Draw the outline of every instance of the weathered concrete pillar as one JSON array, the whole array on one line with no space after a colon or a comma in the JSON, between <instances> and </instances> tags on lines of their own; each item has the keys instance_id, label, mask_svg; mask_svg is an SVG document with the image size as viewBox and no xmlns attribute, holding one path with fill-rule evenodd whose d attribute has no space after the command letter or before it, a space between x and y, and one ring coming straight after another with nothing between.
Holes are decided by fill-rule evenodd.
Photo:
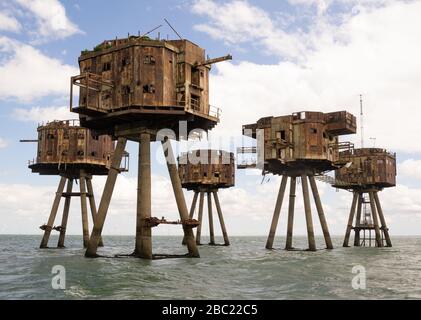
<instances>
[{"instance_id":1,"label":"weathered concrete pillar","mask_svg":"<svg viewBox=\"0 0 421 320\"><path fill-rule=\"evenodd\" d=\"M370 191L369 194L370 204L373 221L375 232L376 243L378 247L383 247L383 241L381 240L381 236L380 231L379 224L376 207L375 204L374 196L372 191Z\"/></svg>"},{"instance_id":2,"label":"weathered concrete pillar","mask_svg":"<svg viewBox=\"0 0 421 320\"><path fill-rule=\"evenodd\" d=\"M48 247L48 243L51 232L57 213L62 195L65 185L66 181L66 177L61 177L56 193L52 208L50 214L43 237L41 241L40 248L46 248Z\"/></svg>"},{"instance_id":3,"label":"weathered concrete pillar","mask_svg":"<svg viewBox=\"0 0 421 320\"><path fill-rule=\"evenodd\" d=\"M68 195L66 196L64 206L60 233L57 246L59 248L65 248L64 244L67 225L70 207L71 200L71 196L68 194L72 193L73 181L74 180L69 178L68 180L67 178L67 185L66 192Z\"/></svg>"},{"instance_id":4,"label":"weathered concrete pillar","mask_svg":"<svg viewBox=\"0 0 421 320\"><path fill-rule=\"evenodd\" d=\"M377 209L380 219L382 225L382 229L384 233L387 247L392 247L392 244L389 233L384 216L380 201L378 196L378 192L374 192L374 197Z\"/></svg>"},{"instance_id":5,"label":"weathered concrete pillar","mask_svg":"<svg viewBox=\"0 0 421 320\"><path fill-rule=\"evenodd\" d=\"M80 182L80 190L81 210L82 223L83 237L83 245L85 249L88 245L89 237L88 214L87 213L87 199L86 186L85 177L86 176L82 175L79 180Z\"/></svg>"},{"instance_id":6,"label":"weathered concrete pillar","mask_svg":"<svg viewBox=\"0 0 421 320\"><path fill-rule=\"evenodd\" d=\"M138 178L137 201L137 219L136 234L135 255L145 259L153 259L152 250L152 233L151 226L146 223L146 219L151 218L151 172L150 149L150 133L141 133L140 138L138 164Z\"/></svg>"},{"instance_id":7,"label":"weathered concrete pillar","mask_svg":"<svg viewBox=\"0 0 421 320\"><path fill-rule=\"evenodd\" d=\"M288 212L287 233L286 244L285 248L286 250L290 250L293 248L292 245L293 232L294 212L295 208L296 188L296 177L291 177L290 182L290 190L289 201Z\"/></svg>"},{"instance_id":8,"label":"weathered concrete pillar","mask_svg":"<svg viewBox=\"0 0 421 320\"><path fill-rule=\"evenodd\" d=\"M175 196L178 209L180 216L182 222L186 221L189 217L189 215L184 196L179 175L175 158L173 152L171 144L169 139L161 140L166 160L168 169L173 189ZM200 257L200 256L195 240L192 228L187 226L183 224L184 235L189 253L189 257Z\"/></svg>"},{"instance_id":9,"label":"weathered concrete pillar","mask_svg":"<svg viewBox=\"0 0 421 320\"><path fill-rule=\"evenodd\" d=\"M333 249L333 246L328 227L323 208L318 190L316 182L314 176L310 175L311 176L308 176L315 203L323 233L327 249Z\"/></svg>"},{"instance_id":10,"label":"weathered concrete pillar","mask_svg":"<svg viewBox=\"0 0 421 320\"><path fill-rule=\"evenodd\" d=\"M86 180L88 195L89 202L92 216L92 220L95 225L97 218L97 211L95 201L94 193L92 183L92 177L88 176L90 177L86 177ZM101 247L103 247L104 246L102 236L101 236L99 240L98 246Z\"/></svg>"},{"instance_id":11,"label":"weathered concrete pillar","mask_svg":"<svg viewBox=\"0 0 421 320\"><path fill-rule=\"evenodd\" d=\"M269 234L266 245L266 249L272 249L277 226L284 196L286 186L288 177L285 174L282 178L280 187L279 191L272 220Z\"/></svg>"},{"instance_id":12,"label":"weathered concrete pillar","mask_svg":"<svg viewBox=\"0 0 421 320\"><path fill-rule=\"evenodd\" d=\"M310 201L308 184L307 177L304 173L301 177L302 187L304 202L305 213L307 229L308 240L309 250L312 251L316 251L316 246L314 234L314 230L312 218Z\"/></svg>"},{"instance_id":13,"label":"weathered concrete pillar","mask_svg":"<svg viewBox=\"0 0 421 320\"><path fill-rule=\"evenodd\" d=\"M210 240L209 245L215 245L214 228L213 222L212 203L212 193L208 191L207 194L208 213L209 222L209 226Z\"/></svg>"},{"instance_id":14,"label":"weathered concrete pillar","mask_svg":"<svg viewBox=\"0 0 421 320\"><path fill-rule=\"evenodd\" d=\"M97 257L97 250L103 227L106 217L116 181L117 176L120 172L120 165L121 161L124 151L126 145L127 139L120 137L118 140L112 159L111 164L100 202L97 217L97 221L94 225L90 238L87 250L86 249L85 256L88 257Z\"/></svg>"},{"instance_id":15,"label":"weathered concrete pillar","mask_svg":"<svg viewBox=\"0 0 421 320\"><path fill-rule=\"evenodd\" d=\"M196 209L197 200L199 192L198 191L194 191L194 195L192 203L190 210L189 217L191 219L193 219L194 215L195 207ZM185 238L183 235L182 245L186 245Z\"/></svg>"},{"instance_id":16,"label":"weathered concrete pillar","mask_svg":"<svg viewBox=\"0 0 421 320\"><path fill-rule=\"evenodd\" d=\"M355 223L355 227L359 227L359 226L361 222L361 217L363 202L363 194L360 192L358 192L358 198L357 213ZM360 229L353 229L355 230L354 241L354 246L359 246L361 245L360 240Z\"/></svg>"},{"instance_id":17,"label":"weathered concrete pillar","mask_svg":"<svg viewBox=\"0 0 421 320\"><path fill-rule=\"evenodd\" d=\"M200 242L201 236L201 232L203 217L204 198L204 191L200 191L200 196L199 207L198 218L199 224L197 228L196 239L196 244L199 245L202 243Z\"/></svg>"},{"instance_id":18,"label":"weathered concrete pillar","mask_svg":"<svg viewBox=\"0 0 421 320\"><path fill-rule=\"evenodd\" d=\"M351 208L347 225L344 241L343 243L343 247L349 247L349 241L350 235L352 228L352 224L354 219L355 211L357 203L359 196L357 192L353 192L353 199Z\"/></svg>"},{"instance_id":19,"label":"weathered concrete pillar","mask_svg":"<svg viewBox=\"0 0 421 320\"><path fill-rule=\"evenodd\" d=\"M229 246L230 244L226 229L224 221L224 219L221 208L218 195L216 190L213 191L213 195L215 202L217 211L220 223L224 241L225 246Z\"/></svg>"}]
</instances>

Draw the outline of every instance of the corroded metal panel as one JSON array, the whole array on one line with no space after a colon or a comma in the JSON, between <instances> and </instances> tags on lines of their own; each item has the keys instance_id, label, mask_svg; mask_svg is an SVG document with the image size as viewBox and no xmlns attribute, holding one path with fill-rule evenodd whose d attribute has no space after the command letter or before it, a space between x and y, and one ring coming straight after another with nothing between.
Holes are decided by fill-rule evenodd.
<instances>
[{"instance_id":1,"label":"corroded metal panel","mask_svg":"<svg viewBox=\"0 0 421 320\"><path fill-rule=\"evenodd\" d=\"M264 130L264 143L257 146L260 153L262 149L264 153L264 171L279 174L284 174L299 175L299 173L304 171L313 174L320 173L324 171L333 170L345 164L339 156L339 151L353 148L352 143L339 143L338 136L356 132L356 120L353 115L345 111L326 113L318 112L296 112L289 116L269 117L261 118L254 124L243 125L243 134L247 134L255 139L259 130Z\"/></svg>"},{"instance_id":2,"label":"corroded metal panel","mask_svg":"<svg viewBox=\"0 0 421 320\"><path fill-rule=\"evenodd\" d=\"M229 152L218 150L195 150L190 152L181 154L178 159L178 169L183 188L196 190L202 188L227 188L235 185L235 173L234 154Z\"/></svg>"},{"instance_id":3,"label":"corroded metal panel","mask_svg":"<svg viewBox=\"0 0 421 320\"><path fill-rule=\"evenodd\" d=\"M110 157L114 149L114 144L111 137L106 135L97 136L90 130L79 126L69 121L54 121L38 127L38 144L36 161L29 165L33 172L37 172L41 174L57 174L64 173L68 170L71 171L77 167L77 170L85 170L87 174L107 174L109 165Z\"/></svg>"},{"instance_id":4,"label":"corroded metal panel","mask_svg":"<svg viewBox=\"0 0 421 320\"><path fill-rule=\"evenodd\" d=\"M148 114L152 112L151 107L163 109L155 111L162 113L169 108L179 108L187 112L192 112L196 115L210 115L209 96L209 72L211 64L232 58L230 55L206 61L204 49L187 40L154 40L147 37L136 37L132 36L127 38L104 41L92 51L84 50L79 58L80 76L73 77L72 84L80 86L79 105L71 109L83 115L92 115L92 112L110 113L122 109L126 110L143 108L149 108ZM99 78L98 83L90 82L82 76L90 72ZM104 86L103 83L109 83L111 86Z\"/></svg>"},{"instance_id":5,"label":"corroded metal panel","mask_svg":"<svg viewBox=\"0 0 421 320\"><path fill-rule=\"evenodd\" d=\"M371 188L379 188L392 187L396 185L396 155L388 152L384 149L376 148L362 148L360 149L355 149L352 151L345 151L340 153L340 158L345 158L349 164L335 171L336 187L346 189Z\"/></svg>"}]
</instances>

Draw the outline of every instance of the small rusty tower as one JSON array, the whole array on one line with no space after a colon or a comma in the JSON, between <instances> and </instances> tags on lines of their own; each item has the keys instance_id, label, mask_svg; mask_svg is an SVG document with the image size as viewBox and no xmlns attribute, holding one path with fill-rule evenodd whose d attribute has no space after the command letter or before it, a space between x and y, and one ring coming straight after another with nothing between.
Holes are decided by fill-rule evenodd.
<instances>
[{"instance_id":1,"label":"small rusty tower","mask_svg":"<svg viewBox=\"0 0 421 320\"><path fill-rule=\"evenodd\" d=\"M151 217L151 164L150 145L151 141L161 141L163 147L181 221L174 222L182 225L190 257L199 257L199 252L196 245L192 229L198 223L190 220L170 140L187 139L190 132L197 129L204 131L212 129L219 122L219 109L209 105L209 72L211 64L232 58L229 56L213 59L206 59L204 49L187 40L168 40L154 39L144 36L130 36L126 38L105 41L96 46L92 51L84 50L79 58L80 75L71 78L71 111L79 113L81 124L96 131L110 134L119 139L98 210L98 219L94 226L86 253L87 258L97 256L98 243L106 217L118 172L118 168L127 140L139 142L137 220L134 256L151 259L159 255L152 255L152 227L162 223L174 223ZM73 85L80 86L79 102L77 106L73 106Z\"/></svg>"},{"instance_id":2,"label":"small rusty tower","mask_svg":"<svg viewBox=\"0 0 421 320\"><path fill-rule=\"evenodd\" d=\"M396 154L389 153L385 149L375 148L361 148L348 151L344 151L340 153L340 158L347 162L347 165L335 171L335 183L332 185L337 188L348 190L353 192L353 198L343 245L345 247L349 247L349 242L351 230L355 231L354 246L371 246L372 240L371 234L374 229L375 235L375 246L380 247L386 246L391 247L392 245L378 194L384 188L394 187L396 184ZM353 223L356 212L355 223L353 227Z\"/></svg>"},{"instance_id":3,"label":"small rusty tower","mask_svg":"<svg viewBox=\"0 0 421 320\"><path fill-rule=\"evenodd\" d=\"M317 112L300 112L285 116L260 118L256 123L243 126L243 135L251 137L257 140L257 147L239 148L238 152L240 155L246 153L257 153L257 159L256 163L239 163L237 168L257 168L262 169L264 175L268 173L283 175L276 203L269 234L266 245L267 250L272 248L288 178L290 178L290 190L288 214L287 238L285 249L289 250L293 249L292 243L295 197L297 177L301 179L306 219L309 251L316 250L310 202L308 180L312 191L323 232L327 249L333 248L327 224L315 180L315 176L327 171L331 171L344 165L339 156L339 150L350 150L354 147L350 142L338 142L338 135L352 134L356 132L356 118L351 114L345 111L327 113Z\"/></svg>"},{"instance_id":4,"label":"small rusty tower","mask_svg":"<svg viewBox=\"0 0 421 320\"><path fill-rule=\"evenodd\" d=\"M206 193L207 199L210 239L209 245L216 245L215 241L212 208L212 194L214 199L219 219L225 247L230 244L225 225L218 194L219 188L229 188L235 185L235 175L234 154L226 151L218 150L205 150L195 150L181 155L178 159L178 166L182 187L194 191L194 195L189 215L190 219L193 219L199 195L200 195L198 217L199 224L197 229L196 238L196 244L201 245L201 238L204 198Z\"/></svg>"},{"instance_id":5,"label":"small rusty tower","mask_svg":"<svg viewBox=\"0 0 421 320\"><path fill-rule=\"evenodd\" d=\"M47 224L40 227L45 232L39 248L47 248L50 235L52 230L60 231L60 234L57 247L64 247L65 236L70 207L71 197L80 197L82 218L83 244L87 246L89 239L87 204L88 198L93 220L96 221L97 214L92 184L92 175L107 175L112 154L115 147L110 136L104 135L99 136L94 134L88 129L80 127L75 119L66 121L54 121L38 127L38 140L20 140L24 142L38 142L37 158L29 162L29 167L33 172L42 175L57 175L61 177ZM53 226L62 196L65 200L61 226ZM73 181L79 181L80 192L73 192ZM64 189L67 183L66 192Z\"/></svg>"}]
</instances>

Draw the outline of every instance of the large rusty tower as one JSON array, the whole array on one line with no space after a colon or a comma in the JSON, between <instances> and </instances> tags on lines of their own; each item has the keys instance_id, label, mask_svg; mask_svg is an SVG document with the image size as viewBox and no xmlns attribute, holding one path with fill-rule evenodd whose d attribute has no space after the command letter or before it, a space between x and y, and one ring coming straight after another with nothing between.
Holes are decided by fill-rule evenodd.
<instances>
[{"instance_id":1,"label":"large rusty tower","mask_svg":"<svg viewBox=\"0 0 421 320\"><path fill-rule=\"evenodd\" d=\"M36 160L30 161L29 167L32 171L41 175L57 175L61 177L47 224L40 227L45 232L39 248L47 248L50 235L52 230L60 231L60 234L57 247L64 247L65 236L71 201L71 197L80 197L82 218L83 244L87 246L89 239L87 204L88 198L93 220L96 221L97 214L92 184L92 175L107 175L112 154L114 150L114 145L110 136L104 135L98 136L88 129L80 127L75 119L66 121L54 121L38 127L38 139L29 142L37 142L38 148ZM62 196L65 200L61 226L53 227ZM73 181L79 181L80 192L73 192ZM67 183L66 192L63 191ZM27 143L27 140L20 140Z\"/></svg>"},{"instance_id":2,"label":"large rusty tower","mask_svg":"<svg viewBox=\"0 0 421 320\"><path fill-rule=\"evenodd\" d=\"M93 51L84 50L79 58L80 75L71 78L72 85L80 86L79 105L73 106L71 97L71 110L80 114L80 121L83 126L113 135L118 141L98 211L98 218L94 226L86 253L88 257L97 256L98 243L106 217L118 172L119 165L127 140L139 142L137 219L135 249L133 255L150 260L158 255L152 255L151 229L159 223L172 223L165 220L151 217L151 168L150 141L161 141L163 147L180 217L179 223L183 226L189 257L199 257L192 229L198 223L190 220L170 140L187 139L189 133L194 129L209 130L219 122L219 109L209 106L209 70L212 63L229 59L230 56L205 60L205 50L187 40L163 40L140 36L131 36L127 38L105 41L95 47Z\"/></svg>"},{"instance_id":3,"label":"large rusty tower","mask_svg":"<svg viewBox=\"0 0 421 320\"><path fill-rule=\"evenodd\" d=\"M349 163L345 166L335 171L335 180L334 187L352 191L353 193L353 199L350 212L343 246L348 248L351 230L355 231L354 246L371 246L372 240L371 234L374 229L375 235L375 246L379 247L383 247L385 242L387 247L391 247L392 245L378 194L383 188L394 187L396 184L396 155L388 152L384 149L376 148L362 148L349 151L344 151L339 154L340 158ZM355 215L355 224L353 225Z\"/></svg>"},{"instance_id":4,"label":"large rusty tower","mask_svg":"<svg viewBox=\"0 0 421 320\"><path fill-rule=\"evenodd\" d=\"M208 150L204 149L191 151L183 154L178 158L179 165L178 167L182 185L185 189L194 191L194 195L190 211L190 219L193 219L199 195L200 195L198 217L199 224L197 229L196 238L196 244L201 245L201 235L203 216L204 196L207 195L207 199L209 226L210 240L209 245L216 245L215 241L212 208L212 196L214 198L225 246L231 245L230 244L217 191L222 188L228 188L234 186L235 182L235 175L234 154L223 150Z\"/></svg>"},{"instance_id":5,"label":"large rusty tower","mask_svg":"<svg viewBox=\"0 0 421 320\"><path fill-rule=\"evenodd\" d=\"M260 118L256 123L243 126L243 135L257 139L257 147L245 148L239 148L238 153L257 153L257 162L253 164L238 164L238 168L245 168L252 167L262 169L263 174L270 173L283 176L276 203L269 234L266 245L267 250L272 248L288 178L290 178L290 190L288 216L287 238L285 249L293 249L292 243L295 197L297 177L301 179L304 202L309 250L314 251L316 247L311 210L308 181L312 191L323 232L327 249L333 248L321 201L314 176L340 167L345 164L339 156L339 150L350 150L354 147L350 142L338 142L338 135L352 134L356 132L356 118L351 114L345 111L327 113L317 112L300 112L285 116Z\"/></svg>"}]
</instances>

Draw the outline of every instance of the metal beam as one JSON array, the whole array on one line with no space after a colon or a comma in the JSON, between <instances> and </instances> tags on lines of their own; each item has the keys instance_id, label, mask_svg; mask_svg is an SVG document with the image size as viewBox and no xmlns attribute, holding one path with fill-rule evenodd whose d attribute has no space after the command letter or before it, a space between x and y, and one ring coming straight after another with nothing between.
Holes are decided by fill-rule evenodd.
<instances>
[{"instance_id":1,"label":"metal beam","mask_svg":"<svg viewBox=\"0 0 421 320\"><path fill-rule=\"evenodd\" d=\"M43 237L41 241L40 248L46 248L48 247L48 243L51 232L57 213L62 195L65 185L67 179L65 177L61 177L53 204L47 224L46 228L45 228Z\"/></svg>"},{"instance_id":2,"label":"metal beam","mask_svg":"<svg viewBox=\"0 0 421 320\"><path fill-rule=\"evenodd\" d=\"M280 186L273 216L269 234L266 245L266 249L272 249L277 226L278 224L281 209L285 191L288 177L285 174L282 178Z\"/></svg>"},{"instance_id":3,"label":"metal beam","mask_svg":"<svg viewBox=\"0 0 421 320\"><path fill-rule=\"evenodd\" d=\"M120 172L120 165L121 161L124 151L126 145L127 139L120 137L118 140L114 153L109 171L102 196L98 210L98 215L97 220L92 230L89 242L88 247L85 253L85 257L97 257L97 250L102 231L104 225L110 202L114 189L117 177Z\"/></svg>"},{"instance_id":4,"label":"metal beam","mask_svg":"<svg viewBox=\"0 0 421 320\"><path fill-rule=\"evenodd\" d=\"M307 229L308 240L309 250L312 251L316 251L316 245L315 241L313 224L311 210L310 200L309 195L309 191L307 177L304 173L301 177L302 187L304 202L305 213Z\"/></svg>"},{"instance_id":5,"label":"metal beam","mask_svg":"<svg viewBox=\"0 0 421 320\"><path fill-rule=\"evenodd\" d=\"M349 247L349 241L350 235L352 228L352 224L354 219L355 211L359 196L357 192L353 192L353 199L351 208L347 225L345 236L343 243L343 247Z\"/></svg>"},{"instance_id":6,"label":"metal beam","mask_svg":"<svg viewBox=\"0 0 421 320\"><path fill-rule=\"evenodd\" d=\"M152 259L152 235L151 226L145 222L151 217L151 172L150 149L150 133L141 133L140 138L138 164L138 179L137 202L137 217L136 236L135 255L145 259Z\"/></svg>"}]
</instances>

